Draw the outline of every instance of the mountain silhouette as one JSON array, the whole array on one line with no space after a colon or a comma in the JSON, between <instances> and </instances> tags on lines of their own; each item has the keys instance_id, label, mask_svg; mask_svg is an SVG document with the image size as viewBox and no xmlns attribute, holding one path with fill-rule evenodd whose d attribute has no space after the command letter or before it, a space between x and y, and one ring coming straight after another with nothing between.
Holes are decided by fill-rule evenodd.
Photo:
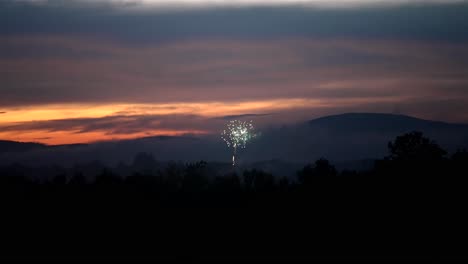
<instances>
[{"instance_id":1,"label":"mountain silhouette","mask_svg":"<svg viewBox=\"0 0 468 264\"><path fill-rule=\"evenodd\" d=\"M468 125L425 120L403 115L370 113L348 113L323 117L297 124L261 130L261 135L253 140L245 150L241 150L239 154L239 163L246 165L257 162L266 162L262 167L276 167L268 164L279 160L297 164L313 161L322 157L329 159L336 164L351 164L355 161L360 162L385 156L388 152L387 143L399 135L413 131L420 131L434 140L451 153L458 148L468 147ZM152 153L157 160L164 161L193 161L202 160L224 162L230 162L231 154L218 135L214 134L209 136L173 136L152 137L129 140L102 142L98 143L57 146L48 146L34 143L0 142L0 164L17 162L41 164L54 162L67 165L98 160L115 166L120 160L130 164L137 153L144 152ZM297 165L284 165L280 167L297 167Z\"/></svg>"},{"instance_id":2,"label":"mountain silhouette","mask_svg":"<svg viewBox=\"0 0 468 264\"><path fill-rule=\"evenodd\" d=\"M262 138L253 144L252 144L246 158L263 157L267 159L277 159L306 162L317 159L323 156L337 162L353 160L363 160L375 158L387 154L387 144L389 140L399 135L413 131L420 131L429 137L434 139L448 150L452 152L461 147L466 147L468 143L468 124L454 124L436 121L425 120L403 115L371 113L347 113L318 118L301 124L273 129L264 132Z\"/></svg>"},{"instance_id":3,"label":"mountain silhouette","mask_svg":"<svg viewBox=\"0 0 468 264\"><path fill-rule=\"evenodd\" d=\"M345 114L335 115L318 118L308 122L312 126L325 126L331 129L340 130L345 129L349 132L354 130L358 132L366 131L389 132L402 132L410 130L445 130L450 131L456 129L468 129L468 124L455 124L437 121L431 121L403 115L376 113L347 113Z\"/></svg>"},{"instance_id":4,"label":"mountain silhouette","mask_svg":"<svg viewBox=\"0 0 468 264\"><path fill-rule=\"evenodd\" d=\"M47 147L47 145L39 143L29 142L18 142L14 141L0 140L0 153L3 152L21 152L40 149L43 149Z\"/></svg>"}]
</instances>

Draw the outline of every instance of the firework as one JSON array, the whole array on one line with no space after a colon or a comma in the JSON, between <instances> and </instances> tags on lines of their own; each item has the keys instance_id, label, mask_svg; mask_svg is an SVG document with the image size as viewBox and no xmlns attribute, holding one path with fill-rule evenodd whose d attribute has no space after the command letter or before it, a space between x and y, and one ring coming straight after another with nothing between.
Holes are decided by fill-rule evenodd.
<instances>
[{"instance_id":1,"label":"firework","mask_svg":"<svg viewBox=\"0 0 468 264\"><path fill-rule=\"evenodd\" d=\"M238 148L245 148L248 142L255 136L252 121L246 122L248 121L233 120L227 123L226 128L221 134L222 139L224 140L228 147L233 149L233 154L232 158L233 166L235 166L235 160Z\"/></svg>"}]
</instances>

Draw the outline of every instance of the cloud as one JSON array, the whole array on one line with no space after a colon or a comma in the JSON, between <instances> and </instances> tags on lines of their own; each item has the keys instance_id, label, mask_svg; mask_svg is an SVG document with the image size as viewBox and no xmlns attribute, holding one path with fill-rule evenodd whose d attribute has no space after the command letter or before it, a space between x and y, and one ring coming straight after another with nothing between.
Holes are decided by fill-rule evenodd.
<instances>
[{"instance_id":1,"label":"cloud","mask_svg":"<svg viewBox=\"0 0 468 264\"><path fill-rule=\"evenodd\" d=\"M310 119L327 115L351 112L375 112L388 113L390 109L398 109L402 113L417 117L434 120L447 120L456 122L458 120L467 120L466 112L460 110L468 105L468 99L432 99L423 97L419 99L413 99L357 101L351 103L346 101L313 105L305 101L293 103L290 107L283 108L274 114L245 114L214 117L209 115L187 114L143 114L150 109L146 107L135 107L133 111L143 113L139 115L114 115L99 117L50 119L31 121L26 120L15 122L0 123L0 138L17 141L38 141L49 144L87 143L91 142L145 137L152 136L173 136L189 134L198 135L217 134L224 127L226 120L233 118L254 118L255 125L260 131L269 127L275 127L281 124L290 124L301 123ZM65 114L71 110L64 110ZM271 104L276 106L279 102ZM135 113L130 111L126 113ZM289 101L288 105L293 102Z\"/></svg>"},{"instance_id":2,"label":"cloud","mask_svg":"<svg viewBox=\"0 0 468 264\"><path fill-rule=\"evenodd\" d=\"M0 114L6 114L8 112L2 111L0 111Z\"/></svg>"},{"instance_id":3,"label":"cloud","mask_svg":"<svg viewBox=\"0 0 468 264\"><path fill-rule=\"evenodd\" d=\"M261 100L293 98L316 98L326 100L338 97L351 99L392 96L409 97L427 93L439 96L464 96L468 51L465 44L468 39L468 20L464 19L468 11L468 5L464 3L437 6L425 5L411 5L402 7L375 6L364 8L340 9L306 9L293 6L246 8L216 8L210 9L160 12L150 9L142 13L133 10L121 11L118 4L90 1L37 1L33 4L24 2L0 1L0 57L1 105L18 106L50 104L99 103L144 103ZM129 5L128 1L118 1L123 5Z\"/></svg>"},{"instance_id":4,"label":"cloud","mask_svg":"<svg viewBox=\"0 0 468 264\"><path fill-rule=\"evenodd\" d=\"M266 41L258 40L221 40L211 39L169 43L135 48L97 38L32 37L10 37L1 39L0 50L8 46L13 49L23 46L106 54L97 58L56 55L49 55L43 58L18 56L0 59L0 78L2 82L0 104L7 106L21 106L38 104L109 103L147 104L170 103L223 102L252 101L295 98L312 98L326 101L338 98L353 100L363 98L374 99L379 98L432 96L466 97L468 49L466 45L455 43L434 43L421 41L341 39L278 39ZM17 54L22 54L20 47Z\"/></svg>"},{"instance_id":5,"label":"cloud","mask_svg":"<svg viewBox=\"0 0 468 264\"><path fill-rule=\"evenodd\" d=\"M48 1L41 4L20 4L9 1L0 1L0 35L23 35L27 34L44 35L74 35L101 36L108 39L123 41L131 45L150 44L197 38L246 38L265 39L281 37L309 37L313 38L334 37L399 38L433 40L468 40L468 34L465 29L468 25L465 18L468 11L468 5L465 1L449 4L445 1L438 1L440 4L408 4L408 1L399 1L402 6L392 7L378 5L364 8L338 9L305 8L293 5L249 7L235 8L222 7L205 9L171 10L145 8L145 12L128 10L124 12L119 8L122 4L88 1ZM131 6L128 2L124 6Z\"/></svg>"},{"instance_id":6,"label":"cloud","mask_svg":"<svg viewBox=\"0 0 468 264\"><path fill-rule=\"evenodd\" d=\"M3 132L8 131L29 131L33 130L54 132L61 131L69 131L75 133L86 133L100 131L104 131L107 135L120 134L129 134L160 129L173 130L195 129L198 122L205 119L198 116L192 115L140 115L138 116L109 116L97 118L74 118L53 120L35 121L23 122L10 125L3 125L1 128Z\"/></svg>"},{"instance_id":7,"label":"cloud","mask_svg":"<svg viewBox=\"0 0 468 264\"><path fill-rule=\"evenodd\" d=\"M108 140L137 138L142 137L164 135L205 134L219 126L219 122L194 115L140 115L138 116L109 116L97 118L75 118L52 120L19 122L12 124L4 124L0 125L0 136L13 140L23 139L40 141L44 143L53 144L58 144L81 143Z\"/></svg>"},{"instance_id":8,"label":"cloud","mask_svg":"<svg viewBox=\"0 0 468 264\"><path fill-rule=\"evenodd\" d=\"M78 3L89 5L104 5L127 9L142 9L155 8L178 9L220 7L238 7L261 6L280 6L291 5L308 7L337 8L363 7L368 6L394 6L412 4L448 4L464 2L464 0L379 0L239 0L235 1L223 0L69 0L65 1L57 0L9 0L14 1L39 5L52 4L62 4L68 2L67 5L75 5Z\"/></svg>"},{"instance_id":9,"label":"cloud","mask_svg":"<svg viewBox=\"0 0 468 264\"><path fill-rule=\"evenodd\" d=\"M51 139L51 137L40 137L38 138L34 138L34 140L37 140L42 141Z\"/></svg>"},{"instance_id":10,"label":"cloud","mask_svg":"<svg viewBox=\"0 0 468 264\"><path fill-rule=\"evenodd\" d=\"M230 120L235 119L250 118L257 117L261 117L273 115L274 114L268 113L264 114L250 114L234 115L230 115L219 117L217 117L217 119Z\"/></svg>"}]
</instances>

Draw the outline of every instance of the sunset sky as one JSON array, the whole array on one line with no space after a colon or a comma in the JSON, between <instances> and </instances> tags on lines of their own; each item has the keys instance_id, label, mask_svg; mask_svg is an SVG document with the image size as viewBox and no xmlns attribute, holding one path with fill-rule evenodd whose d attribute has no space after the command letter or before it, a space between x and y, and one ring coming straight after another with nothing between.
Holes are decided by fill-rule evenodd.
<instances>
[{"instance_id":1,"label":"sunset sky","mask_svg":"<svg viewBox=\"0 0 468 264\"><path fill-rule=\"evenodd\" d=\"M128 1L120 0L1 0L0 5L0 140L31 141L52 144L65 144L161 135L204 134L218 133L227 119L238 116L253 119L261 127L295 123L326 115L353 112L397 113L433 120L468 123L468 1L446 1L286 0L252 1L154 0Z\"/></svg>"}]
</instances>

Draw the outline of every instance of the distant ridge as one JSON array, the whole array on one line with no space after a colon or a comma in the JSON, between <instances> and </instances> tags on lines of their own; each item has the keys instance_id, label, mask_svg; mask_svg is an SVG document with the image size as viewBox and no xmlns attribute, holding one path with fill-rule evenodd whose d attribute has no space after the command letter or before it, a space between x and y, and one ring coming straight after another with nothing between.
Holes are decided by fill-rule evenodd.
<instances>
[{"instance_id":1,"label":"distant ridge","mask_svg":"<svg viewBox=\"0 0 468 264\"><path fill-rule=\"evenodd\" d=\"M355 122L370 121L374 121L380 123L387 123L391 121L402 123L418 122L421 123L428 123L444 125L468 126L468 124L456 123L451 123L447 122L430 120L404 115L399 114L381 113L342 113L344 114L331 115L318 118L310 120L309 123L324 122L328 122L349 120Z\"/></svg>"},{"instance_id":2,"label":"distant ridge","mask_svg":"<svg viewBox=\"0 0 468 264\"><path fill-rule=\"evenodd\" d=\"M303 122L298 124L260 130L261 135L251 142L246 150L240 152L239 162L252 163L259 167L274 170L283 170L290 166L280 162L301 163L312 162L319 158L326 158L337 164L343 164L343 167L348 167L349 161L367 161L388 155L388 142L394 140L397 136L414 131L421 131L427 137L434 140L450 153L462 148L468 148L468 125L426 120L403 115L374 113L348 113L327 116ZM43 164L56 163L72 165L78 162L86 162L98 160L114 164L121 161L131 162L137 153L143 152L152 153L156 159L162 161L196 161L203 160L211 162L225 162L231 160L230 151L218 136L205 136L183 135L181 136L154 136L132 139L81 144L50 146L38 143L25 143L6 141L0 141L0 165L20 161L35 164ZM261 163L273 160L274 162Z\"/></svg>"},{"instance_id":3,"label":"distant ridge","mask_svg":"<svg viewBox=\"0 0 468 264\"><path fill-rule=\"evenodd\" d=\"M36 150L46 149L69 148L75 148L82 147L90 145L91 144L79 143L73 144L53 145L49 145L41 143L33 142L22 142L16 141L0 140L0 153L25 152Z\"/></svg>"},{"instance_id":4,"label":"distant ridge","mask_svg":"<svg viewBox=\"0 0 468 264\"><path fill-rule=\"evenodd\" d=\"M32 142L18 142L14 141L0 140L0 152L22 152L39 149L47 148L48 146L44 144Z\"/></svg>"},{"instance_id":5,"label":"distant ridge","mask_svg":"<svg viewBox=\"0 0 468 264\"><path fill-rule=\"evenodd\" d=\"M327 116L311 120L308 123L312 126L326 126L331 129L345 129L353 131L362 130L379 130L382 132L395 132L393 131L409 132L409 130L420 130L423 132L430 130L439 129L445 130L450 129L468 129L468 124L447 123L447 122L427 120L404 115L377 113L346 113L343 114Z\"/></svg>"}]
</instances>

